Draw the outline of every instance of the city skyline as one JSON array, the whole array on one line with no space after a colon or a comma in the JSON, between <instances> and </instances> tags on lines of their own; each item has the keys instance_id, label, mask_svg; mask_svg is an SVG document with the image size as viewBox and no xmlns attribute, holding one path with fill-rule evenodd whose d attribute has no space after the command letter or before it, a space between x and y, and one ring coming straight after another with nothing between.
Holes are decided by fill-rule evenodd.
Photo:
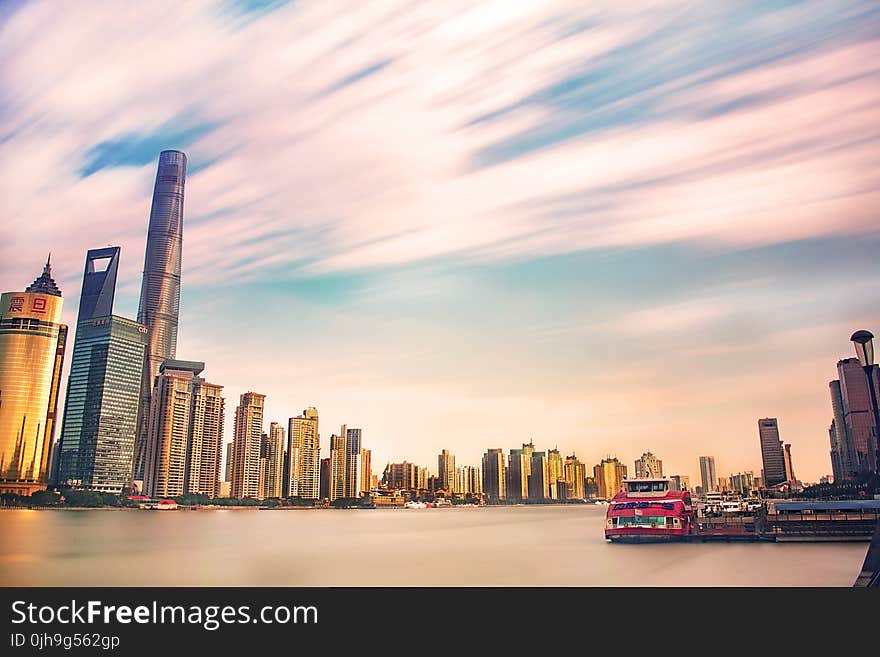
<instances>
[{"instance_id":1,"label":"city skyline","mask_svg":"<svg viewBox=\"0 0 880 657\"><path fill-rule=\"evenodd\" d=\"M10 130L0 143L12 237L0 246L0 290L19 290L51 248L59 287L79 290L83 253L108 243L121 245L116 312L135 318L156 156L164 148L185 150L189 156L178 355L203 360L227 393L224 442L230 441L236 397L249 389L266 394L265 419L281 423L311 405L321 410L323 426L361 426L376 470L401 458L430 465L443 447L475 466L488 446L508 448L529 440L563 447L590 465L610 453L629 466L647 448L663 457L665 470L698 478L697 455L713 453L723 474L760 469L755 419L778 417L801 479L814 482L830 471L828 382L836 378L835 361L851 356L850 330L877 326L876 179L877 38L878 12L869 2L766 9L747 2L732 31L727 7L675 11L659 5L637 15L611 7L502 10L485 5L460 14L405 12L390 22L370 6L343 18L306 2L248 13L198 4L181 17L181 32L164 33L151 7L132 17L81 9L71 27L38 2L0 11L5 87L16 101L0 110ZM70 48L70 70L60 79L31 49L48 38L65 44L70 33L86 35ZM134 44L168 58L167 84L150 75L157 62L133 57ZM250 67L289 74L296 83L263 86ZM191 56L188 44L194 35L217 45L207 62ZM487 71L468 62L483 51L503 81L483 85ZM75 327L78 307L69 293L61 322ZM425 69L440 56L449 64L439 79ZM781 33L792 46L782 53L771 47ZM678 26L674 50L661 27ZM651 75L635 63L646 59L659 63ZM74 351L68 346L62 392ZM303 38L280 50L292 31ZM361 41L334 49L356 33Z\"/></svg>"}]
</instances>

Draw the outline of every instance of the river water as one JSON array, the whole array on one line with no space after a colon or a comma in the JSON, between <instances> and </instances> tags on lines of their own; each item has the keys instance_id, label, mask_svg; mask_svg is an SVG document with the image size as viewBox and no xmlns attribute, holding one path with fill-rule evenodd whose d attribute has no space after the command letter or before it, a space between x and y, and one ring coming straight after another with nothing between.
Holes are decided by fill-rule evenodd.
<instances>
[{"instance_id":1,"label":"river water","mask_svg":"<svg viewBox=\"0 0 880 657\"><path fill-rule=\"evenodd\" d=\"M713 543L626 545L605 543L603 534L605 508L588 506L520 506L491 508L257 511L218 510L163 512L105 510L83 511L0 510L0 584L22 586L148 586L226 585L231 586L364 586L376 585L551 586L633 585L744 586L783 585L850 586L860 570L868 543L773 544L769 543Z\"/></svg>"}]
</instances>

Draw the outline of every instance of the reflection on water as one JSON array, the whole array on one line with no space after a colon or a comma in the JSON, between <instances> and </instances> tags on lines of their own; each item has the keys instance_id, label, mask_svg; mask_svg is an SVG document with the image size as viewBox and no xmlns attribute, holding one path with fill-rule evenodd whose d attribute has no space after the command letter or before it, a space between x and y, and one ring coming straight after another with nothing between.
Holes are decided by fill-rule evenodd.
<instances>
[{"instance_id":1,"label":"reflection on water","mask_svg":"<svg viewBox=\"0 0 880 657\"><path fill-rule=\"evenodd\" d=\"M152 512L134 511L0 511L0 583L7 585L229 585L233 586L422 585L791 585L850 586L860 570L868 543L782 544L695 544L611 545L602 538L605 509L586 506L513 507L411 510L349 510Z\"/></svg>"}]
</instances>

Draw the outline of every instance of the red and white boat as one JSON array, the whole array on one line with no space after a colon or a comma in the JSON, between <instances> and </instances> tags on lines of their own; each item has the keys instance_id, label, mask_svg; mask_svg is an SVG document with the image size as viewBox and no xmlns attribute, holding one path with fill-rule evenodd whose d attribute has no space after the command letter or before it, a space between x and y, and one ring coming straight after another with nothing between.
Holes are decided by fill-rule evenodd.
<instances>
[{"instance_id":1,"label":"red and white boat","mask_svg":"<svg viewBox=\"0 0 880 657\"><path fill-rule=\"evenodd\" d=\"M611 500L606 516L605 538L613 542L644 542L678 540L684 540L696 534L696 510L687 491L671 491L670 480L663 478L640 479L624 480L624 489Z\"/></svg>"}]
</instances>

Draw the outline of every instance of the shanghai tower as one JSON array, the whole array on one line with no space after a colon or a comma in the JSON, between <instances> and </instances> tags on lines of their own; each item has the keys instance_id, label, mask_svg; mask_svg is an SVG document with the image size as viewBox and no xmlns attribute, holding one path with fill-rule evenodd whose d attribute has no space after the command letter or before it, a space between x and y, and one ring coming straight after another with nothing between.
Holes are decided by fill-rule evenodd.
<instances>
[{"instance_id":1,"label":"shanghai tower","mask_svg":"<svg viewBox=\"0 0 880 657\"><path fill-rule=\"evenodd\" d=\"M160 153L152 201L146 247L140 300L137 321L148 328L149 334L141 385L141 398L138 419L138 432L133 479L143 481L144 462L152 385L162 361L175 358L178 326L183 228L184 192L187 159L183 151L167 150Z\"/></svg>"}]
</instances>

